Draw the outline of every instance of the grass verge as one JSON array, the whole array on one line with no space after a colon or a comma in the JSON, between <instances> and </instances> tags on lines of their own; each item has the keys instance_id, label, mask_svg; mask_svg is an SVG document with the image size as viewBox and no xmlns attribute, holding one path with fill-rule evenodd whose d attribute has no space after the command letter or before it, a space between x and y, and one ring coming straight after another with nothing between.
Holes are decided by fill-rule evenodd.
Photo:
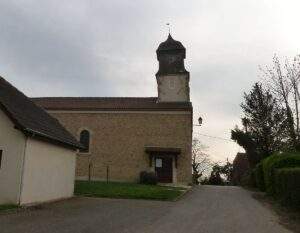
<instances>
[{"instance_id":1,"label":"grass verge","mask_svg":"<svg viewBox=\"0 0 300 233\"><path fill-rule=\"evenodd\" d=\"M14 209L16 209L20 207L18 205L10 204L6 204L4 205L0 205L0 212L3 211Z\"/></svg>"},{"instance_id":2,"label":"grass verge","mask_svg":"<svg viewBox=\"0 0 300 233\"><path fill-rule=\"evenodd\" d=\"M99 197L114 198L135 199L139 199L160 200L171 201L175 200L183 194L188 189L176 187L163 186L149 185L145 185L133 183L129 183L109 182L109 183L98 181L76 181L75 186L75 195L82 196Z\"/></svg>"}]
</instances>

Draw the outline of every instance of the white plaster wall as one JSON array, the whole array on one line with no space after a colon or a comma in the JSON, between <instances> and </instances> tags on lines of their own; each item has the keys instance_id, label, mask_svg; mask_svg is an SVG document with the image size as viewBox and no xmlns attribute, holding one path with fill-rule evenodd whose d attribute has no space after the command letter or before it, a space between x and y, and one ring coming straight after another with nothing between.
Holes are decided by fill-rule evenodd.
<instances>
[{"instance_id":1,"label":"white plaster wall","mask_svg":"<svg viewBox=\"0 0 300 233\"><path fill-rule=\"evenodd\" d=\"M53 200L70 197L73 196L75 175L76 152L63 147L54 145L31 138L28 138L24 167L24 172L22 185L21 202L20 204L30 204Z\"/></svg>"},{"instance_id":2,"label":"white plaster wall","mask_svg":"<svg viewBox=\"0 0 300 233\"><path fill-rule=\"evenodd\" d=\"M159 76L157 80L158 82L158 95L159 101L164 102L185 102L190 101L189 92L189 79L188 74L183 74L185 75L167 75Z\"/></svg>"},{"instance_id":3,"label":"white plaster wall","mask_svg":"<svg viewBox=\"0 0 300 233\"><path fill-rule=\"evenodd\" d=\"M21 177L22 173L22 168L26 138L21 131L15 129L14 125L4 112L0 110L0 150L3 150L2 159L2 164L0 170L0 204L6 204L10 203L14 204L18 204L19 200L20 190Z\"/></svg>"}]
</instances>

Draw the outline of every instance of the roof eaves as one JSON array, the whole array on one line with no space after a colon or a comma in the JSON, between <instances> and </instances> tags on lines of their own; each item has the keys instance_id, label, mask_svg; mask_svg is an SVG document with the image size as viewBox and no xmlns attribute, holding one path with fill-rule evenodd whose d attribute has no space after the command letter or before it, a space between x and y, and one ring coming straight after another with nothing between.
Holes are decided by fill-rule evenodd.
<instances>
[{"instance_id":1,"label":"roof eaves","mask_svg":"<svg viewBox=\"0 0 300 233\"><path fill-rule=\"evenodd\" d=\"M28 136L35 137L36 135L43 138L50 140L50 141L58 143L63 145L67 145L69 147L76 149L83 149L86 148L82 145L78 143L79 144L73 144L75 143L64 141L66 140L61 140L55 137L53 137L51 136L38 131L33 130L28 128L23 128L22 130L24 134L26 134Z\"/></svg>"},{"instance_id":2,"label":"roof eaves","mask_svg":"<svg viewBox=\"0 0 300 233\"><path fill-rule=\"evenodd\" d=\"M64 144L70 147L77 149L82 149L85 147L79 144L76 145L76 144L55 138L41 132L38 132L28 128L26 128L15 118L13 116L5 106L0 102L0 109L3 110L3 111L13 123L15 126L15 128L19 130L23 133L28 136L39 135L39 136L50 140L54 142L55 141L61 143L59 144Z\"/></svg>"},{"instance_id":3,"label":"roof eaves","mask_svg":"<svg viewBox=\"0 0 300 233\"><path fill-rule=\"evenodd\" d=\"M192 106L186 106L188 107L176 108L54 108L48 107L50 108L45 107L46 110L49 111L125 111L123 112L128 111L156 111L154 112L163 111L190 111L192 110Z\"/></svg>"}]
</instances>

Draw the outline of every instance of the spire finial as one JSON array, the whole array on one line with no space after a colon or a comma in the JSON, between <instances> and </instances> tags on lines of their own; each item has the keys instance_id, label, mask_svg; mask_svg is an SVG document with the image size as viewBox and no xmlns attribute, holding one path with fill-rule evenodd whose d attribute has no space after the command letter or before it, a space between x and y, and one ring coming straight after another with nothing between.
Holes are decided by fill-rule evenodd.
<instances>
[{"instance_id":1,"label":"spire finial","mask_svg":"<svg viewBox=\"0 0 300 233\"><path fill-rule=\"evenodd\" d=\"M166 24L168 28L168 33L170 37L171 34L171 27L170 23L166 23Z\"/></svg>"}]
</instances>

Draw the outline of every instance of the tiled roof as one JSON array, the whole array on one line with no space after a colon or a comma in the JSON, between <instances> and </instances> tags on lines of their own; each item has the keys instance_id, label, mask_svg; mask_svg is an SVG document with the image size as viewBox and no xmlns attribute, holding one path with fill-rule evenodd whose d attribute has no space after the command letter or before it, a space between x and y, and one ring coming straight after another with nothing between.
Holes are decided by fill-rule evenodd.
<instances>
[{"instance_id":1,"label":"tiled roof","mask_svg":"<svg viewBox=\"0 0 300 233\"><path fill-rule=\"evenodd\" d=\"M46 140L55 144L59 144L73 148L82 148L81 144L59 123L59 121L51 116L44 110L38 106L21 92L5 80L4 78L0 77L0 109L2 109L14 123L17 129L21 130L24 134Z\"/></svg>"},{"instance_id":2,"label":"tiled roof","mask_svg":"<svg viewBox=\"0 0 300 233\"><path fill-rule=\"evenodd\" d=\"M158 103L156 97L45 97L43 98L31 98L34 102L47 110L61 110L84 111L148 111L189 111L193 108L190 102L170 102Z\"/></svg>"}]
</instances>

